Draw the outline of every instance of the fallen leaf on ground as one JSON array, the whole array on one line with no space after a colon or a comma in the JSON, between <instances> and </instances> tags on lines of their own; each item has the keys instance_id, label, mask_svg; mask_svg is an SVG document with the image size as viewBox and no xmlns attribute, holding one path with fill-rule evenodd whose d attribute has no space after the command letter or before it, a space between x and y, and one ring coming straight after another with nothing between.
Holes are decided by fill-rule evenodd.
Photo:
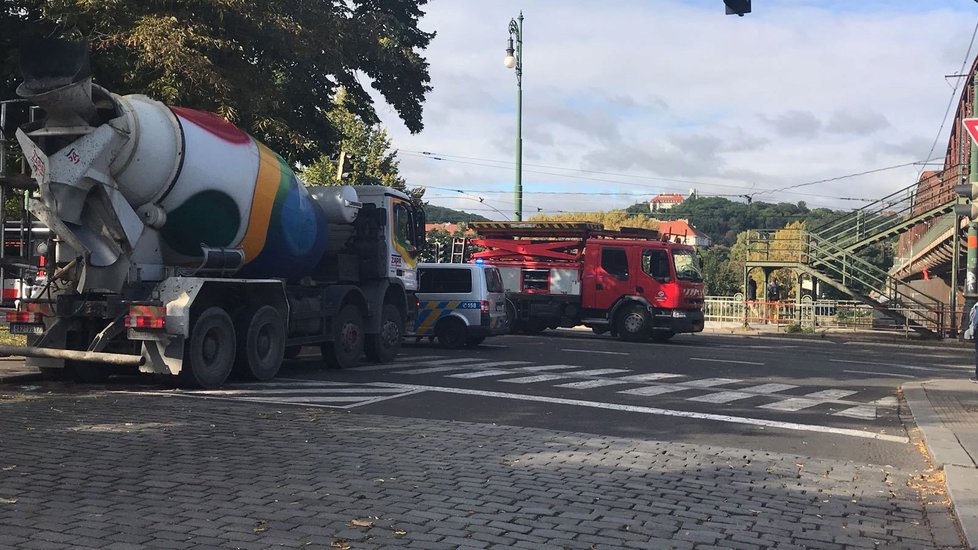
<instances>
[{"instance_id":1,"label":"fallen leaf on ground","mask_svg":"<svg viewBox=\"0 0 978 550\"><path fill-rule=\"evenodd\" d=\"M347 540L343 539L338 539L333 541L330 545L331 548L335 548L341 550L349 550L351 547Z\"/></svg>"},{"instance_id":2,"label":"fallen leaf on ground","mask_svg":"<svg viewBox=\"0 0 978 550\"><path fill-rule=\"evenodd\" d=\"M268 530L268 522L265 520L260 520L256 526L253 530L254 534L259 534L264 532Z\"/></svg>"},{"instance_id":3,"label":"fallen leaf on ground","mask_svg":"<svg viewBox=\"0 0 978 550\"><path fill-rule=\"evenodd\" d=\"M353 527L365 527L370 528L375 524L371 521L366 519L352 519L348 524L348 526Z\"/></svg>"},{"instance_id":4,"label":"fallen leaf on ground","mask_svg":"<svg viewBox=\"0 0 978 550\"><path fill-rule=\"evenodd\" d=\"M11 466L6 466L2 468L2 471L9 471L14 469L18 466L14 465L9 465Z\"/></svg>"},{"instance_id":5,"label":"fallen leaf on ground","mask_svg":"<svg viewBox=\"0 0 978 550\"><path fill-rule=\"evenodd\" d=\"M399 537L404 536L408 533L407 532L401 529L394 529L393 532L394 535Z\"/></svg>"},{"instance_id":6,"label":"fallen leaf on ground","mask_svg":"<svg viewBox=\"0 0 978 550\"><path fill-rule=\"evenodd\" d=\"M14 504L17 502L17 498L8 498L0 497L0 504Z\"/></svg>"}]
</instances>

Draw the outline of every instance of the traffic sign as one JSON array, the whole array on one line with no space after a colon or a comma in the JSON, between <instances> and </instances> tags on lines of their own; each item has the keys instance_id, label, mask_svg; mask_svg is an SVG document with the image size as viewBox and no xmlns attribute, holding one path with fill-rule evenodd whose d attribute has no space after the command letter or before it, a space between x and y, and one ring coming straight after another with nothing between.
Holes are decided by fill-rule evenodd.
<instances>
[{"instance_id":1,"label":"traffic sign","mask_svg":"<svg viewBox=\"0 0 978 550\"><path fill-rule=\"evenodd\" d=\"M978 118L964 118L962 122L966 130L977 145L978 143Z\"/></svg>"}]
</instances>

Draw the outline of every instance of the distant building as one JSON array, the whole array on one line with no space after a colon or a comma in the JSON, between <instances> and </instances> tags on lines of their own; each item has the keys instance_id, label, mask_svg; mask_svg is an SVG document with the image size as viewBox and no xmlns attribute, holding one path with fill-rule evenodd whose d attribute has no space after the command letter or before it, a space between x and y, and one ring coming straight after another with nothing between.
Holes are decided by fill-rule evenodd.
<instances>
[{"instance_id":1,"label":"distant building","mask_svg":"<svg viewBox=\"0 0 978 550\"><path fill-rule=\"evenodd\" d=\"M650 211L653 212L664 210L668 210L682 203L686 199L680 194L676 193L674 194L659 194L652 198L649 202Z\"/></svg>"},{"instance_id":2,"label":"distant building","mask_svg":"<svg viewBox=\"0 0 978 550\"><path fill-rule=\"evenodd\" d=\"M453 234L460 229L460 224L450 223L431 223L425 224L425 232L427 233L435 229L442 230L450 234ZM466 229L466 234L473 233L472 229Z\"/></svg>"},{"instance_id":3,"label":"distant building","mask_svg":"<svg viewBox=\"0 0 978 550\"><path fill-rule=\"evenodd\" d=\"M670 241L677 242L696 247L707 247L711 245L711 240L708 235L690 225L688 219L680 219L672 221L660 221L658 227L659 233Z\"/></svg>"}]
</instances>

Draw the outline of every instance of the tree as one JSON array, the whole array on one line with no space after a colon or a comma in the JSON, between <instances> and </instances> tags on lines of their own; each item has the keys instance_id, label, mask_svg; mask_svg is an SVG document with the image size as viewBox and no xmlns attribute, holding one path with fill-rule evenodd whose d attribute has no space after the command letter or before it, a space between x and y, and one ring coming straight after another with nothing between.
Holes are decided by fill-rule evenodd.
<instances>
[{"instance_id":1,"label":"tree","mask_svg":"<svg viewBox=\"0 0 978 550\"><path fill-rule=\"evenodd\" d=\"M585 222L600 223L604 225L605 229L617 230L623 227L632 227L650 229L658 229L658 221L645 216L630 214L624 210L613 210L606 212L593 212L563 213L548 215L540 214L532 217L529 221L540 222Z\"/></svg>"},{"instance_id":2,"label":"tree","mask_svg":"<svg viewBox=\"0 0 978 550\"><path fill-rule=\"evenodd\" d=\"M24 39L37 35L87 40L93 50L92 65L95 82L118 93L145 93L162 101L215 112L242 127L292 162L312 163L325 151L332 151L341 134L327 115L334 93L342 86L348 93L356 115L370 125L379 122L370 97L359 82L365 75L413 133L422 130L422 104L431 87L427 61L421 54L434 36L417 28L425 0L352 0L345 2L294 0L243 0L163 2L129 2L122 0L22 0L5 2L0 17L0 94L10 98L18 81L17 52Z\"/></svg>"}]
</instances>

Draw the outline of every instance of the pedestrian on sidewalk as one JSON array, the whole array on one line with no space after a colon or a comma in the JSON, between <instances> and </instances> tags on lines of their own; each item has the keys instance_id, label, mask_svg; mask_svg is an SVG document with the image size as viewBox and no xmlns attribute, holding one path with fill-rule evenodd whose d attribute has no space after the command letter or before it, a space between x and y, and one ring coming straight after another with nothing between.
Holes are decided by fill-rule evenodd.
<instances>
[{"instance_id":1,"label":"pedestrian on sidewalk","mask_svg":"<svg viewBox=\"0 0 978 550\"><path fill-rule=\"evenodd\" d=\"M964 334L964 338L973 340L975 347L975 376L970 379L977 382L978 382L978 338L975 338L976 327L978 327L978 301L975 302L970 311L970 320L969 327Z\"/></svg>"}]
</instances>

